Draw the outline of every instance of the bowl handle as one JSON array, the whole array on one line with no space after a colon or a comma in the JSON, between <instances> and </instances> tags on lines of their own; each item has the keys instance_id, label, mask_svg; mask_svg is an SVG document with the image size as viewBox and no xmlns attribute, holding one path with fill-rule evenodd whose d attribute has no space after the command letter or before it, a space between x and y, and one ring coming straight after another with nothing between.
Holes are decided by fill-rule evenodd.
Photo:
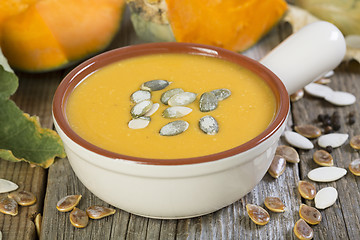
<instances>
[{"instance_id":1,"label":"bowl handle","mask_svg":"<svg viewBox=\"0 0 360 240\"><path fill-rule=\"evenodd\" d=\"M284 84L289 94L289 95L304 87L311 82L318 79L337 66L338 66L343 59L346 51L346 46L344 38L339 29L329 22L319 21L306 26L297 32L291 35L259 61L277 75Z\"/></svg>"}]
</instances>

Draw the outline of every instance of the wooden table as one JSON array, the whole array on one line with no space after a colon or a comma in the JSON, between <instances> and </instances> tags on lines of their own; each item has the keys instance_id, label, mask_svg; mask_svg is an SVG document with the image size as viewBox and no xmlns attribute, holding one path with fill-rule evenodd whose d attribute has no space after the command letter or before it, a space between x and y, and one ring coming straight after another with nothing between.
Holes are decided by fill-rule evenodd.
<instances>
[{"instance_id":1,"label":"wooden table","mask_svg":"<svg viewBox=\"0 0 360 240\"><path fill-rule=\"evenodd\" d=\"M20 188L35 193L38 199L36 205L20 208L19 216L13 217L0 213L0 229L3 233L3 240L38 239L33 220L37 213L41 213L43 217L40 238L45 240L54 239L214 239L296 239L293 230L294 223L299 219L298 209L301 202L314 206L314 202L302 199L297 190L298 181L305 178L309 170L318 166L312 161L312 154L318 147L314 149L308 151L298 150L301 160L300 164L288 164L285 173L276 180L267 174L254 190L231 205L215 212L201 217L179 220L162 220L140 217L118 209L115 215L99 220L92 220L85 229L77 229L70 224L69 213L58 212L55 207L57 201L65 195L76 194L84 195L78 207L84 209L93 204L108 205L88 191L77 178L71 168L67 159L59 159L47 170L24 163L11 163L0 159L0 177L10 180L18 184ZM327 186L334 186L339 191L339 198L333 206L321 211L323 219L319 225L313 226L315 239L360 239L360 179L349 172L346 176L336 182L328 183L315 183L317 190ZM17 73L20 80L20 86L13 99L22 110L30 114L39 116L43 127L53 128L51 113L52 97L60 81L72 68L64 70L39 74ZM306 95L303 99L292 104L292 114L288 125L289 129L295 124L309 123L319 125L315 119L320 112L332 114L335 110L340 113L342 126L339 132L347 133L351 136L360 134L359 117L360 108L358 103L344 107L336 107L319 99ZM342 63L336 70L329 86L337 90L348 91L360 97L360 65L355 62ZM245 207L248 202L264 206L263 202L266 196L279 196L288 208L284 213L270 213L271 221L265 226L255 225L248 216ZM256 45L243 54L258 60L274 47L291 32L289 25L281 23ZM134 44L141 43L135 34L129 19L129 14L127 10L119 34L108 49ZM359 153L351 148L348 143L332 152L336 166L348 169L349 162L359 157ZM357 122L351 126L346 123L346 116L351 110L356 112ZM282 139L282 143L287 143Z\"/></svg>"}]
</instances>

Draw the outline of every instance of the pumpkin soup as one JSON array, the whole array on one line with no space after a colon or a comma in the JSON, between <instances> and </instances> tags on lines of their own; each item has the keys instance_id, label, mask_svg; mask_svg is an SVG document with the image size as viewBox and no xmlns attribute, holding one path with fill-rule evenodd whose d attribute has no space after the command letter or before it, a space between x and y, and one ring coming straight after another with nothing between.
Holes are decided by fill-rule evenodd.
<instances>
[{"instance_id":1,"label":"pumpkin soup","mask_svg":"<svg viewBox=\"0 0 360 240\"><path fill-rule=\"evenodd\" d=\"M204 56L180 54L154 54L123 60L109 65L91 74L79 84L70 95L66 104L66 114L69 124L77 134L89 142L100 147L113 152L136 157L167 159L186 158L202 156L221 152L238 146L252 139L264 131L274 118L276 109L276 100L269 86L259 77L250 71L236 64L216 58ZM162 79L171 83L165 88L157 91L151 91L151 101L160 105L157 111L150 116L150 123L139 129L130 128L128 122L132 120L131 111L135 104L131 99L144 83L156 79ZM196 94L196 100L184 107L193 109L183 117L174 119L164 118L163 113L169 106L160 101L162 94L168 90L180 88L185 92ZM216 89L227 89L231 91L231 95L218 103L216 109L206 112L200 111L199 102L201 95ZM161 135L159 130L169 123L177 120L186 121L188 125L184 131L173 136ZM217 122L218 130L207 135L199 126L199 120L206 116L210 116Z\"/></svg>"}]
</instances>

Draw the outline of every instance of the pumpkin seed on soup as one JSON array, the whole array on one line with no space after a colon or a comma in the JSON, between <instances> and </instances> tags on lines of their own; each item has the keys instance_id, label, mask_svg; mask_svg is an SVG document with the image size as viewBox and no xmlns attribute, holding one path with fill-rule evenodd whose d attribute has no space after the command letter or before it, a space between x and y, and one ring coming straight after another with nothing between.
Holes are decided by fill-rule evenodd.
<instances>
[{"instance_id":1,"label":"pumpkin seed on soup","mask_svg":"<svg viewBox=\"0 0 360 240\"><path fill-rule=\"evenodd\" d=\"M324 150L318 150L314 152L313 157L314 162L321 166L333 166L333 156L332 158L331 154Z\"/></svg>"},{"instance_id":2,"label":"pumpkin seed on soup","mask_svg":"<svg viewBox=\"0 0 360 240\"><path fill-rule=\"evenodd\" d=\"M359 150L360 148L360 135L355 135L357 136L353 136L350 140L350 146L354 149Z\"/></svg>"},{"instance_id":3,"label":"pumpkin seed on soup","mask_svg":"<svg viewBox=\"0 0 360 240\"><path fill-rule=\"evenodd\" d=\"M199 126L201 130L205 133L209 135L213 135L217 134L219 130L219 126L217 121L216 120L216 119L211 116L203 116L199 121Z\"/></svg>"},{"instance_id":4,"label":"pumpkin seed on soup","mask_svg":"<svg viewBox=\"0 0 360 240\"><path fill-rule=\"evenodd\" d=\"M303 136L309 138L315 138L320 136L321 134L321 129L313 125L297 125L299 126L295 126L294 130Z\"/></svg>"},{"instance_id":5,"label":"pumpkin seed on soup","mask_svg":"<svg viewBox=\"0 0 360 240\"><path fill-rule=\"evenodd\" d=\"M246 209L248 214L250 218L255 224L260 225L265 225L269 222L270 218L270 216L268 212L263 208L259 206L252 204L246 204Z\"/></svg>"},{"instance_id":6,"label":"pumpkin seed on soup","mask_svg":"<svg viewBox=\"0 0 360 240\"><path fill-rule=\"evenodd\" d=\"M197 94L196 93L188 92L184 92L176 94L169 98L168 103L169 106L184 106L189 104L195 101Z\"/></svg>"},{"instance_id":7,"label":"pumpkin seed on soup","mask_svg":"<svg viewBox=\"0 0 360 240\"><path fill-rule=\"evenodd\" d=\"M82 195L68 195L59 200L56 206L57 209L61 212L67 212L72 210L78 204L81 199Z\"/></svg>"},{"instance_id":8,"label":"pumpkin seed on soup","mask_svg":"<svg viewBox=\"0 0 360 240\"><path fill-rule=\"evenodd\" d=\"M130 96L131 101L136 104L142 101L146 100L150 100L151 98L151 93L148 91L143 90L139 90L135 92Z\"/></svg>"},{"instance_id":9,"label":"pumpkin seed on soup","mask_svg":"<svg viewBox=\"0 0 360 240\"><path fill-rule=\"evenodd\" d=\"M95 205L87 208L86 211L87 215L92 219L100 219L105 217L108 216L115 214L116 210L111 208L102 206Z\"/></svg>"},{"instance_id":10,"label":"pumpkin seed on soup","mask_svg":"<svg viewBox=\"0 0 360 240\"><path fill-rule=\"evenodd\" d=\"M285 158L286 161L292 163L296 163L300 162L300 159L298 153L295 148L285 145L281 145L277 147L276 151L276 155L279 155Z\"/></svg>"},{"instance_id":11,"label":"pumpkin seed on soup","mask_svg":"<svg viewBox=\"0 0 360 240\"><path fill-rule=\"evenodd\" d=\"M14 199L6 197L0 199L0 212L6 214L10 215L15 216L18 214L18 204Z\"/></svg>"},{"instance_id":12,"label":"pumpkin seed on soup","mask_svg":"<svg viewBox=\"0 0 360 240\"><path fill-rule=\"evenodd\" d=\"M165 136L173 136L178 135L182 133L188 129L189 125L189 123L185 121L181 120L177 120L167 124L160 129L160 135Z\"/></svg>"},{"instance_id":13,"label":"pumpkin seed on soup","mask_svg":"<svg viewBox=\"0 0 360 240\"><path fill-rule=\"evenodd\" d=\"M180 88L176 88L168 90L162 94L160 100L163 104L168 105L168 100L173 96L177 94L185 92L184 91L184 90Z\"/></svg>"},{"instance_id":14,"label":"pumpkin seed on soup","mask_svg":"<svg viewBox=\"0 0 360 240\"><path fill-rule=\"evenodd\" d=\"M311 227L302 219L300 219L295 223L294 230L293 228L295 236L302 240L309 240L313 238L313 231Z\"/></svg>"},{"instance_id":15,"label":"pumpkin seed on soup","mask_svg":"<svg viewBox=\"0 0 360 240\"><path fill-rule=\"evenodd\" d=\"M84 228L88 225L89 219L89 218L86 212L82 210L75 207L71 213L70 214L70 221L72 225L78 228Z\"/></svg>"},{"instance_id":16,"label":"pumpkin seed on soup","mask_svg":"<svg viewBox=\"0 0 360 240\"><path fill-rule=\"evenodd\" d=\"M277 197L266 197L264 201L265 206L270 210L274 212L284 212L285 210L285 206L281 200Z\"/></svg>"},{"instance_id":17,"label":"pumpkin seed on soup","mask_svg":"<svg viewBox=\"0 0 360 240\"><path fill-rule=\"evenodd\" d=\"M143 117L136 118L129 121L128 126L131 129L141 129L147 127L149 125L151 118L147 116L141 116Z\"/></svg>"},{"instance_id":18,"label":"pumpkin seed on soup","mask_svg":"<svg viewBox=\"0 0 360 240\"><path fill-rule=\"evenodd\" d=\"M231 91L229 89L223 88L221 89L216 89L211 91L215 96L218 101L220 101L224 100L229 97L231 96Z\"/></svg>"},{"instance_id":19,"label":"pumpkin seed on soup","mask_svg":"<svg viewBox=\"0 0 360 240\"><path fill-rule=\"evenodd\" d=\"M22 191L13 192L9 194L8 193L8 197L14 199L19 205L24 206L28 206L32 205L36 203L36 198L34 194L30 192L22 190Z\"/></svg>"},{"instance_id":20,"label":"pumpkin seed on soup","mask_svg":"<svg viewBox=\"0 0 360 240\"><path fill-rule=\"evenodd\" d=\"M133 118L137 118L142 116L146 114L152 107L153 104L151 100L145 100L133 106L130 112Z\"/></svg>"},{"instance_id":21,"label":"pumpkin seed on soup","mask_svg":"<svg viewBox=\"0 0 360 240\"><path fill-rule=\"evenodd\" d=\"M170 107L164 110L162 114L163 117L168 118L180 118L189 114L192 112L192 109L187 107L181 106L173 106L175 107Z\"/></svg>"},{"instance_id":22,"label":"pumpkin seed on soup","mask_svg":"<svg viewBox=\"0 0 360 240\"><path fill-rule=\"evenodd\" d=\"M284 157L277 155L275 155L270 166L268 170L268 172L272 177L277 178L285 171L286 165L286 161Z\"/></svg>"},{"instance_id":23,"label":"pumpkin seed on soup","mask_svg":"<svg viewBox=\"0 0 360 240\"><path fill-rule=\"evenodd\" d=\"M302 180L298 182L298 190L301 196L306 199L311 200L315 198L316 194L316 189L314 185L306 181Z\"/></svg>"},{"instance_id":24,"label":"pumpkin seed on soup","mask_svg":"<svg viewBox=\"0 0 360 240\"><path fill-rule=\"evenodd\" d=\"M308 224L315 225L320 223L322 219L321 213L315 208L310 206L304 205L306 204L301 204L299 210L299 214L301 218L305 220Z\"/></svg>"},{"instance_id":25,"label":"pumpkin seed on soup","mask_svg":"<svg viewBox=\"0 0 360 240\"><path fill-rule=\"evenodd\" d=\"M200 111L203 112L207 112L215 110L218 106L218 102L217 98L214 93L210 92L206 92L201 95L199 102Z\"/></svg>"},{"instance_id":26,"label":"pumpkin seed on soup","mask_svg":"<svg viewBox=\"0 0 360 240\"><path fill-rule=\"evenodd\" d=\"M349 168L350 172L351 172L356 176L360 176L360 159L356 159L354 160L349 164Z\"/></svg>"},{"instance_id":27,"label":"pumpkin seed on soup","mask_svg":"<svg viewBox=\"0 0 360 240\"><path fill-rule=\"evenodd\" d=\"M148 81L142 84L140 88L141 90L152 91L156 91L161 90L165 88L171 84L172 83L166 80L156 79L158 80L154 80Z\"/></svg>"}]
</instances>

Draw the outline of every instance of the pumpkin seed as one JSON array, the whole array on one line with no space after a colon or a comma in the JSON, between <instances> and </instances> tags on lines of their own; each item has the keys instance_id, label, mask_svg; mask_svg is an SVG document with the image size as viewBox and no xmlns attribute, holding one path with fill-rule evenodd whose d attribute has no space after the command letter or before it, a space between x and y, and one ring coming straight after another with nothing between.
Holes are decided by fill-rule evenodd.
<instances>
[{"instance_id":1,"label":"pumpkin seed","mask_svg":"<svg viewBox=\"0 0 360 240\"><path fill-rule=\"evenodd\" d=\"M159 103L154 103L151 108L148 112L146 112L144 116L150 117L152 115L159 109L160 105Z\"/></svg>"},{"instance_id":2,"label":"pumpkin seed","mask_svg":"<svg viewBox=\"0 0 360 240\"><path fill-rule=\"evenodd\" d=\"M345 175L346 175L347 171L346 169L337 167L320 167L310 171L308 174L308 178L316 182L330 182L335 181L341 178Z\"/></svg>"},{"instance_id":3,"label":"pumpkin seed","mask_svg":"<svg viewBox=\"0 0 360 240\"><path fill-rule=\"evenodd\" d=\"M170 107L164 110L164 112L162 114L163 117L168 118L180 118L189 114L192 112L192 109L187 107L181 106L173 106L175 107Z\"/></svg>"},{"instance_id":4,"label":"pumpkin seed","mask_svg":"<svg viewBox=\"0 0 360 240\"><path fill-rule=\"evenodd\" d=\"M56 206L57 209L61 212L67 212L72 210L78 204L81 199L82 195L68 195L59 200Z\"/></svg>"},{"instance_id":5,"label":"pumpkin seed","mask_svg":"<svg viewBox=\"0 0 360 240\"><path fill-rule=\"evenodd\" d=\"M325 98L325 97L330 95L334 92L333 91L330 87L323 85L315 83L310 83L304 87L305 92L315 97Z\"/></svg>"},{"instance_id":6,"label":"pumpkin seed","mask_svg":"<svg viewBox=\"0 0 360 240\"><path fill-rule=\"evenodd\" d=\"M338 194L337 190L333 187L327 187L323 188L319 191L318 192L315 197L315 207L318 209L324 209L333 205L336 201L337 200Z\"/></svg>"},{"instance_id":7,"label":"pumpkin seed","mask_svg":"<svg viewBox=\"0 0 360 240\"><path fill-rule=\"evenodd\" d=\"M360 176L360 159L356 159L352 161L349 165L349 169L354 175L359 176Z\"/></svg>"},{"instance_id":8,"label":"pumpkin seed","mask_svg":"<svg viewBox=\"0 0 360 240\"><path fill-rule=\"evenodd\" d=\"M308 125L299 125L294 127L295 131L305 137L310 138L316 138L320 136L321 134L321 129L313 125L312 125L306 124Z\"/></svg>"},{"instance_id":9,"label":"pumpkin seed","mask_svg":"<svg viewBox=\"0 0 360 240\"><path fill-rule=\"evenodd\" d=\"M115 214L116 210L108 207L94 205L87 208L86 211L87 215L92 219L101 219L101 218Z\"/></svg>"},{"instance_id":10,"label":"pumpkin seed","mask_svg":"<svg viewBox=\"0 0 360 240\"><path fill-rule=\"evenodd\" d=\"M218 89L210 91L215 95L215 96L218 101L220 101L224 100L229 97L231 96L231 91L229 89L223 88L222 89Z\"/></svg>"},{"instance_id":11,"label":"pumpkin seed","mask_svg":"<svg viewBox=\"0 0 360 240\"><path fill-rule=\"evenodd\" d=\"M321 147L325 148L328 146L332 146L330 147L335 148L339 147L345 143L348 138L349 135L347 134L335 133L331 133L329 134L323 135L319 137L318 141L318 145Z\"/></svg>"},{"instance_id":12,"label":"pumpkin seed","mask_svg":"<svg viewBox=\"0 0 360 240\"><path fill-rule=\"evenodd\" d=\"M313 234L313 229L302 219L300 219L295 223L294 228L294 233L296 236L298 238L302 240L309 240L313 238L314 232Z\"/></svg>"},{"instance_id":13,"label":"pumpkin seed","mask_svg":"<svg viewBox=\"0 0 360 240\"><path fill-rule=\"evenodd\" d=\"M72 225L78 228L84 228L88 225L89 219L89 218L85 211L82 210L75 207L74 208L70 214L70 221Z\"/></svg>"},{"instance_id":14,"label":"pumpkin seed","mask_svg":"<svg viewBox=\"0 0 360 240\"><path fill-rule=\"evenodd\" d=\"M10 215L15 216L18 214L18 203L13 199L7 197L3 197L5 198L0 199L0 212L6 214Z\"/></svg>"},{"instance_id":15,"label":"pumpkin seed","mask_svg":"<svg viewBox=\"0 0 360 240\"><path fill-rule=\"evenodd\" d=\"M346 92L337 91L333 91L333 92L325 97L325 100L335 105L340 106L345 106L354 104L356 102L356 98L353 94Z\"/></svg>"},{"instance_id":16,"label":"pumpkin seed","mask_svg":"<svg viewBox=\"0 0 360 240\"><path fill-rule=\"evenodd\" d=\"M188 92L184 92L173 95L168 101L168 105L171 106L184 106L189 104L195 101L197 94L196 93Z\"/></svg>"},{"instance_id":17,"label":"pumpkin seed","mask_svg":"<svg viewBox=\"0 0 360 240\"><path fill-rule=\"evenodd\" d=\"M332 158L331 154L324 150L318 150L314 152L313 157L314 162L321 166L333 166L333 156Z\"/></svg>"},{"instance_id":18,"label":"pumpkin seed","mask_svg":"<svg viewBox=\"0 0 360 240\"><path fill-rule=\"evenodd\" d=\"M306 181L302 180L298 182L298 190L301 196L306 199L310 200L314 199L314 198L316 194L316 189L314 185Z\"/></svg>"},{"instance_id":19,"label":"pumpkin seed","mask_svg":"<svg viewBox=\"0 0 360 240\"><path fill-rule=\"evenodd\" d=\"M160 135L165 136L174 136L182 133L188 129L189 125L189 123L185 121L181 120L177 120L167 124L160 129Z\"/></svg>"},{"instance_id":20,"label":"pumpkin seed","mask_svg":"<svg viewBox=\"0 0 360 240\"><path fill-rule=\"evenodd\" d=\"M355 149L358 150L360 149L360 135L355 135L357 136L353 136L350 140L350 146Z\"/></svg>"},{"instance_id":21,"label":"pumpkin seed","mask_svg":"<svg viewBox=\"0 0 360 240\"><path fill-rule=\"evenodd\" d=\"M39 213L38 213L35 218L34 220L35 226L37 233L39 240L40 238L41 229L42 217L40 213Z\"/></svg>"},{"instance_id":22,"label":"pumpkin seed","mask_svg":"<svg viewBox=\"0 0 360 240\"><path fill-rule=\"evenodd\" d=\"M142 84L140 88L141 90L152 91L156 91L161 90L165 88L171 84L172 83L166 80L156 79L158 80L154 80L148 81Z\"/></svg>"},{"instance_id":23,"label":"pumpkin seed","mask_svg":"<svg viewBox=\"0 0 360 240\"><path fill-rule=\"evenodd\" d=\"M151 98L151 93L148 91L143 90L139 90L135 92L130 96L131 101L136 104L142 101L146 100L150 100Z\"/></svg>"},{"instance_id":24,"label":"pumpkin seed","mask_svg":"<svg viewBox=\"0 0 360 240\"><path fill-rule=\"evenodd\" d=\"M270 166L268 170L269 173L272 177L277 178L285 171L286 166L286 162L285 158L279 155L275 155Z\"/></svg>"},{"instance_id":25,"label":"pumpkin seed","mask_svg":"<svg viewBox=\"0 0 360 240\"><path fill-rule=\"evenodd\" d=\"M300 159L297 151L292 147L284 145L281 145L277 147L276 152L275 154L284 157L286 161L292 163L296 163L300 162Z\"/></svg>"},{"instance_id":26,"label":"pumpkin seed","mask_svg":"<svg viewBox=\"0 0 360 240\"><path fill-rule=\"evenodd\" d=\"M213 135L217 134L219 130L219 126L218 123L215 118L211 117L213 116L206 116L202 117L199 121L199 126L201 130L205 133L209 135Z\"/></svg>"},{"instance_id":27,"label":"pumpkin seed","mask_svg":"<svg viewBox=\"0 0 360 240\"><path fill-rule=\"evenodd\" d=\"M331 79L323 77L324 78L320 78L320 79L315 81L314 83L325 85L331 83Z\"/></svg>"},{"instance_id":28,"label":"pumpkin seed","mask_svg":"<svg viewBox=\"0 0 360 240\"><path fill-rule=\"evenodd\" d=\"M203 112L207 112L215 110L218 106L218 102L217 98L214 93L210 92L206 92L202 94L199 101L200 111Z\"/></svg>"},{"instance_id":29,"label":"pumpkin seed","mask_svg":"<svg viewBox=\"0 0 360 240\"><path fill-rule=\"evenodd\" d=\"M184 90L180 88L173 88L175 89L171 89L167 91L162 94L160 100L163 104L168 105L168 100L173 96L177 94L185 92L184 91Z\"/></svg>"},{"instance_id":30,"label":"pumpkin seed","mask_svg":"<svg viewBox=\"0 0 360 240\"><path fill-rule=\"evenodd\" d=\"M315 225L320 223L322 219L322 215L321 214L317 209L310 206L304 205L306 204L301 204L299 210L299 214L302 219L305 220L308 224Z\"/></svg>"},{"instance_id":31,"label":"pumpkin seed","mask_svg":"<svg viewBox=\"0 0 360 240\"><path fill-rule=\"evenodd\" d=\"M323 77L326 78L332 77L334 75L334 71L332 70L330 70L330 71L326 73Z\"/></svg>"},{"instance_id":32,"label":"pumpkin seed","mask_svg":"<svg viewBox=\"0 0 360 240\"><path fill-rule=\"evenodd\" d=\"M36 203L36 198L34 194L30 192L22 190L22 191L13 192L9 194L8 193L8 197L14 199L19 205L24 206L28 206L32 205Z\"/></svg>"},{"instance_id":33,"label":"pumpkin seed","mask_svg":"<svg viewBox=\"0 0 360 240\"><path fill-rule=\"evenodd\" d=\"M133 118L137 118L142 116L146 114L152 107L153 104L151 100L145 100L133 106L130 112Z\"/></svg>"},{"instance_id":34,"label":"pumpkin seed","mask_svg":"<svg viewBox=\"0 0 360 240\"><path fill-rule=\"evenodd\" d=\"M147 116L143 116L135 119L130 120L128 124L128 127L131 129L141 129L147 127L149 125L151 118Z\"/></svg>"},{"instance_id":35,"label":"pumpkin seed","mask_svg":"<svg viewBox=\"0 0 360 240\"><path fill-rule=\"evenodd\" d=\"M281 200L277 197L266 197L264 201L265 206L270 210L274 212L284 212L285 210L285 206Z\"/></svg>"},{"instance_id":36,"label":"pumpkin seed","mask_svg":"<svg viewBox=\"0 0 360 240\"><path fill-rule=\"evenodd\" d=\"M303 149L310 149L314 148L314 146L312 142L310 140L303 136L298 133L290 131L285 131L284 134L286 141L291 145L298 148Z\"/></svg>"},{"instance_id":37,"label":"pumpkin seed","mask_svg":"<svg viewBox=\"0 0 360 240\"><path fill-rule=\"evenodd\" d=\"M269 222L270 218L270 216L268 212L263 208L259 206L252 204L246 204L247 213L253 222L258 225L265 225Z\"/></svg>"},{"instance_id":38,"label":"pumpkin seed","mask_svg":"<svg viewBox=\"0 0 360 240\"><path fill-rule=\"evenodd\" d=\"M297 90L295 93L294 93L290 95L290 98L291 102L295 102L301 99L302 97L303 99L304 94L304 90L302 89Z\"/></svg>"},{"instance_id":39,"label":"pumpkin seed","mask_svg":"<svg viewBox=\"0 0 360 240\"><path fill-rule=\"evenodd\" d=\"M4 179L0 179L0 193L4 193L13 191L17 189L18 187L18 185L8 180Z\"/></svg>"}]
</instances>

